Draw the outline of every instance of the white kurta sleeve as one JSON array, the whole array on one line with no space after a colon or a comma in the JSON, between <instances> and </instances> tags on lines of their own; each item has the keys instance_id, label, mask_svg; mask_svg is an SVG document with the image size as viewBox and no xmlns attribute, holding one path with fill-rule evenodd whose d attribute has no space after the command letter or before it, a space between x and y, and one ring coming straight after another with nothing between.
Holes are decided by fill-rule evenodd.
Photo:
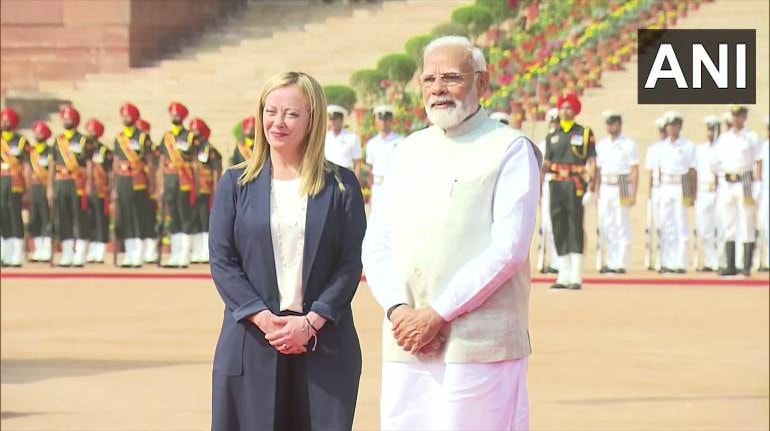
<instances>
[{"instance_id":1,"label":"white kurta sleeve","mask_svg":"<svg viewBox=\"0 0 770 431\"><path fill-rule=\"evenodd\" d=\"M376 210L372 211L362 246L362 261L367 283L377 301L385 311L395 305L409 302L404 287L397 285L395 268L392 255L391 236L391 228L387 221L392 219L390 215L390 199L388 175L386 175L384 181L378 191L382 204L375 206Z\"/></svg>"},{"instance_id":2,"label":"white kurta sleeve","mask_svg":"<svg viewBox=\"0 0 770 431\"><path fill-rule=\"evenodd\" d=\"M540 175L540 166L532 145L526 138L521 137L515 140L509 148L504 158L494 191L490 245L460 268L439 296L431 305L445 320L449 321L478 307L528 262L530 244L534 230L539 197Z\"/></svg>"}]
</instances>

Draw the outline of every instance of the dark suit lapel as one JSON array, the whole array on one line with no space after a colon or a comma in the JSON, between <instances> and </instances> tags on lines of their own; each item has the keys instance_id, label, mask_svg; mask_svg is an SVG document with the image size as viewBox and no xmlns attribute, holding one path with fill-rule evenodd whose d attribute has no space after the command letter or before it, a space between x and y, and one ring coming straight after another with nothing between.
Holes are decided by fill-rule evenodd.
<instances>
[{"instance_id":1,"label":"dark suit lapel","mask_svg":"<svg viewBox=\"0 0 770 431\"><path fill-rule=\"evenodd\" d=\"M251 193L250 197L256 210L256 220L267 220L267 223L263 225L263 232L260 233L256 247L261 249L259 254L262 258L261 264L267 273L269 280L274 288L276 293L275 297L279 298L276 270L273 247L271 229L271 163L269 158L262 170L255 180L252 187L250 187Z\"/></svg>"},{"instance_id":2,"label":"dark suit lapel","mask_svg":"<svg viewBox=\"0 0 770 431\"><path fill-rule=\"evenodd\" d=\"M327 217L333 193L333 187L336 187L336 182L333 175L327 175L325 186L321 193L314 198L308 198L303 261L303 269L302 280L303 292L306 292L309 277L317 252Z\"/></svg>"}]
</instances>

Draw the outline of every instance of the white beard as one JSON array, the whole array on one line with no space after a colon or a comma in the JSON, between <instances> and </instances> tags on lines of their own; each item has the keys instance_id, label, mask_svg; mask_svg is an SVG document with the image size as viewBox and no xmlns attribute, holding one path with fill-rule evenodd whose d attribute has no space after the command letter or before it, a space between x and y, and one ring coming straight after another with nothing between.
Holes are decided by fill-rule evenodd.
<instances>
[{"instance_id":1,"label":"white beard","mask_svg":"<svg viewBox=\"0 0 770 431\"><path fill-rule=\"evenodd\" d=\"M427 104L424 105L426 113L430 122L442 129L447 130L457 126L461 123L468 117L475 112L478 107L478 96L475 84L473 88L468 94L464 100L455 100L449 96L430 98ZM439 101L453 101L455 106L451 108L441 109L434 109L430 106ZM475 104L470 102L476 101Z\"/></svg>"}]
</instances>

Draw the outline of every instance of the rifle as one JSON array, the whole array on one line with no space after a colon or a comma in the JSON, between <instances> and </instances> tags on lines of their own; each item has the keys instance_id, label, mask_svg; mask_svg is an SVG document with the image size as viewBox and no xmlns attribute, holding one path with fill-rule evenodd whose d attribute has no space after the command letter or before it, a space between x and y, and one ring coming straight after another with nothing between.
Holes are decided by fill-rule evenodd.
<instances>
[{"instance_id":1,"label":"rifle","mask_svg":"<svg viewBox=\"0 0 770 431\"><path fill-rule=\"evenodd\" d=\"M545 273L545 258L546 250L545 239L546 241L544 230L542 227L539 230L539 241L537 255L537 268L540 273Z\"/></svg>"},{"instance_id":2,"label":"rifle","mask_svg":"<svg viewBox=\"0 0 770 431\"><path fill-rule=\"evenodd\" d=\"M597 236L597 247L595 263L595 267L597 271L601 271L603 267L603 240L602 233L597 226L596 232Z\"/></svg>"},{"instance_id":3,"label":"rifle","mask_svg":"<svg viewBox=\"0 0 770 431\"><path fill-rule=\"evenodd\" d=\"M51 202L49 202L49 218L51 238L51 251L49 259L49 265L52 269L54 266L54 258L56 247L57 242L56 241L55 229L56 223L56 199L55 192L53 192Z\"/></svg>"},{"instance_id":4,"label":"rifle","mask_svg":"<svg viewBox=\"0 0 770 431\"><path fill-rule=\"evenodd\" d=\"M156 220L156 229L158 241L157 244L157 265L160 269L162 266L162 260L163 242L165 234L165 226L166 210L165 197L161 197L159 203L161 211L159 220Z\"/></svg>"},{"instance_id":5,"label":"rifle","mask_svg":"<svg viewBox=\"0 0 770 431\"><path fill-rule=\"evenodd\" d=\"M699 271L699 241L697 229L693 229L693 258L692 265L694 270Z\"/></svg>"},{"instance_id":6,"label":"rifle","mask_svg":"<svg viewBox=\"0 0 770 431\"><path fill-rule=\"evenodd\" d=\"M120 245L119 244L117 232L118 226L118 195L116 191L114 199L111 199L110 217L112 221L111 237L110 240L112 244L113 254L112 260L113 264L113 267L118 267L118 254Z\"/></svg>"}]
</instances>

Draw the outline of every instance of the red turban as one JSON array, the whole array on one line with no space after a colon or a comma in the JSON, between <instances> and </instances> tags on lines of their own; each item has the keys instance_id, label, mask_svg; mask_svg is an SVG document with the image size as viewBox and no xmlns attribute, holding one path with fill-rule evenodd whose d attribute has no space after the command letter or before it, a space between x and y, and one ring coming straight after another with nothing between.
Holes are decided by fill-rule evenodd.
<instances>
[{"instance_id":1,"label":"red turban","mask_svg":"<svg viewBox=\"0 0 770 431\"><path fill-rule=\"evenodd\" d=\"M141 131L145 133L149 133L151 128L150 123L149 123L141 118L136 120L135 124L137 128Z\"/></svg>"},{"instance_id":2,"label":"red turban","mask_svg":"<svg viewBox=\"0 0 770 431\"><path fill-rule=\"evenodd\" d=\"M569 103L574 111L575 115L578 115L581 111L581 104L578 98L575 94L571 93L564 96L560 96L558 99L557 106L560 110L564 103Z\"/></svg>"},{"instance_id":3,"label":"red turban","mask_svg":"<svg viewBox=\"0 0 770 431\"><path fill-rule=\"evenodd\" d=\"M172 102L174 103L171 103L168 110L170 114L178 116L182 119L186 118L189 112L187 108L182 104L177 102Z\"/></svg>"},{"instance_id":4,"label":"red turban","mask_svg":"<svg viewBox=\"0 0 770 431\"><path fill-rule=\"evenodd\" d=\"M242 130L254 129L255 125L255 118L256 117L252 116L244 119L242 123Z\"/></svg>"},{"instance_id":5,"label":"red turban","mask_svg":"<svg viewBox=\"0 0 770 431\"><path fill-rule=\"evenodd\" d=\"M18 127L20 120L19 114L14 110L10 108L4 108L0 113L0 118L9 122L11 129L15 129Z\"/></svg>"},{"instance_id":6,"label":"red turban","mask_svg":"<svg viewBox=\"0 0 770 431\"><path fill-rule=\"evenodd\" d=\"M32 130L35 134L44 138L42 139L49 139L52 134L51 130L44 121L38 121L33 124Z\"/></svg>"},{"instance_id":7,"label":"red turban","mask_svg":"<svg viewBox=\"0 0 770 431\"><path fill-rule=\"evenodd\" d=\"M85 127L87 132L98 138L102 136L104 132L104 125L99 121L95 119L89 119L86 123Z\"/></svg>"},{"instance_id":8,"label":"red turban","mask_svg":"<svg viewBox=\"0 0 770 431\"><path fill-rule=\"evenodd\" d=\"M133 122L136 122L140 117L140 112L138 108L134 105L130 103L124 103L120 109L120 115L123 117L130 117Z\"/></svg>"},{"instance_id":9,"label":"red turban","mask_svg":"<svg viewBox=\"0 0 770 431\"><path fill-rule=\"evenodd\" d=\"M60 110L60 117L64 120L69 120L75 128L79 125L80 117L79 112L71 105L64 105Z\"/></svg>"},{"instance_id":10,"label":"red turban","mask_svg":"<svg viewBox=\"0 0 770 431\"><path fill-rule=\"evenodd\" d=\"M205 121L199 118L195 118L190 121L190 130L194 131L198 131L207 141L210 136L210 130Z\"/></svg>"}]
</instances>

